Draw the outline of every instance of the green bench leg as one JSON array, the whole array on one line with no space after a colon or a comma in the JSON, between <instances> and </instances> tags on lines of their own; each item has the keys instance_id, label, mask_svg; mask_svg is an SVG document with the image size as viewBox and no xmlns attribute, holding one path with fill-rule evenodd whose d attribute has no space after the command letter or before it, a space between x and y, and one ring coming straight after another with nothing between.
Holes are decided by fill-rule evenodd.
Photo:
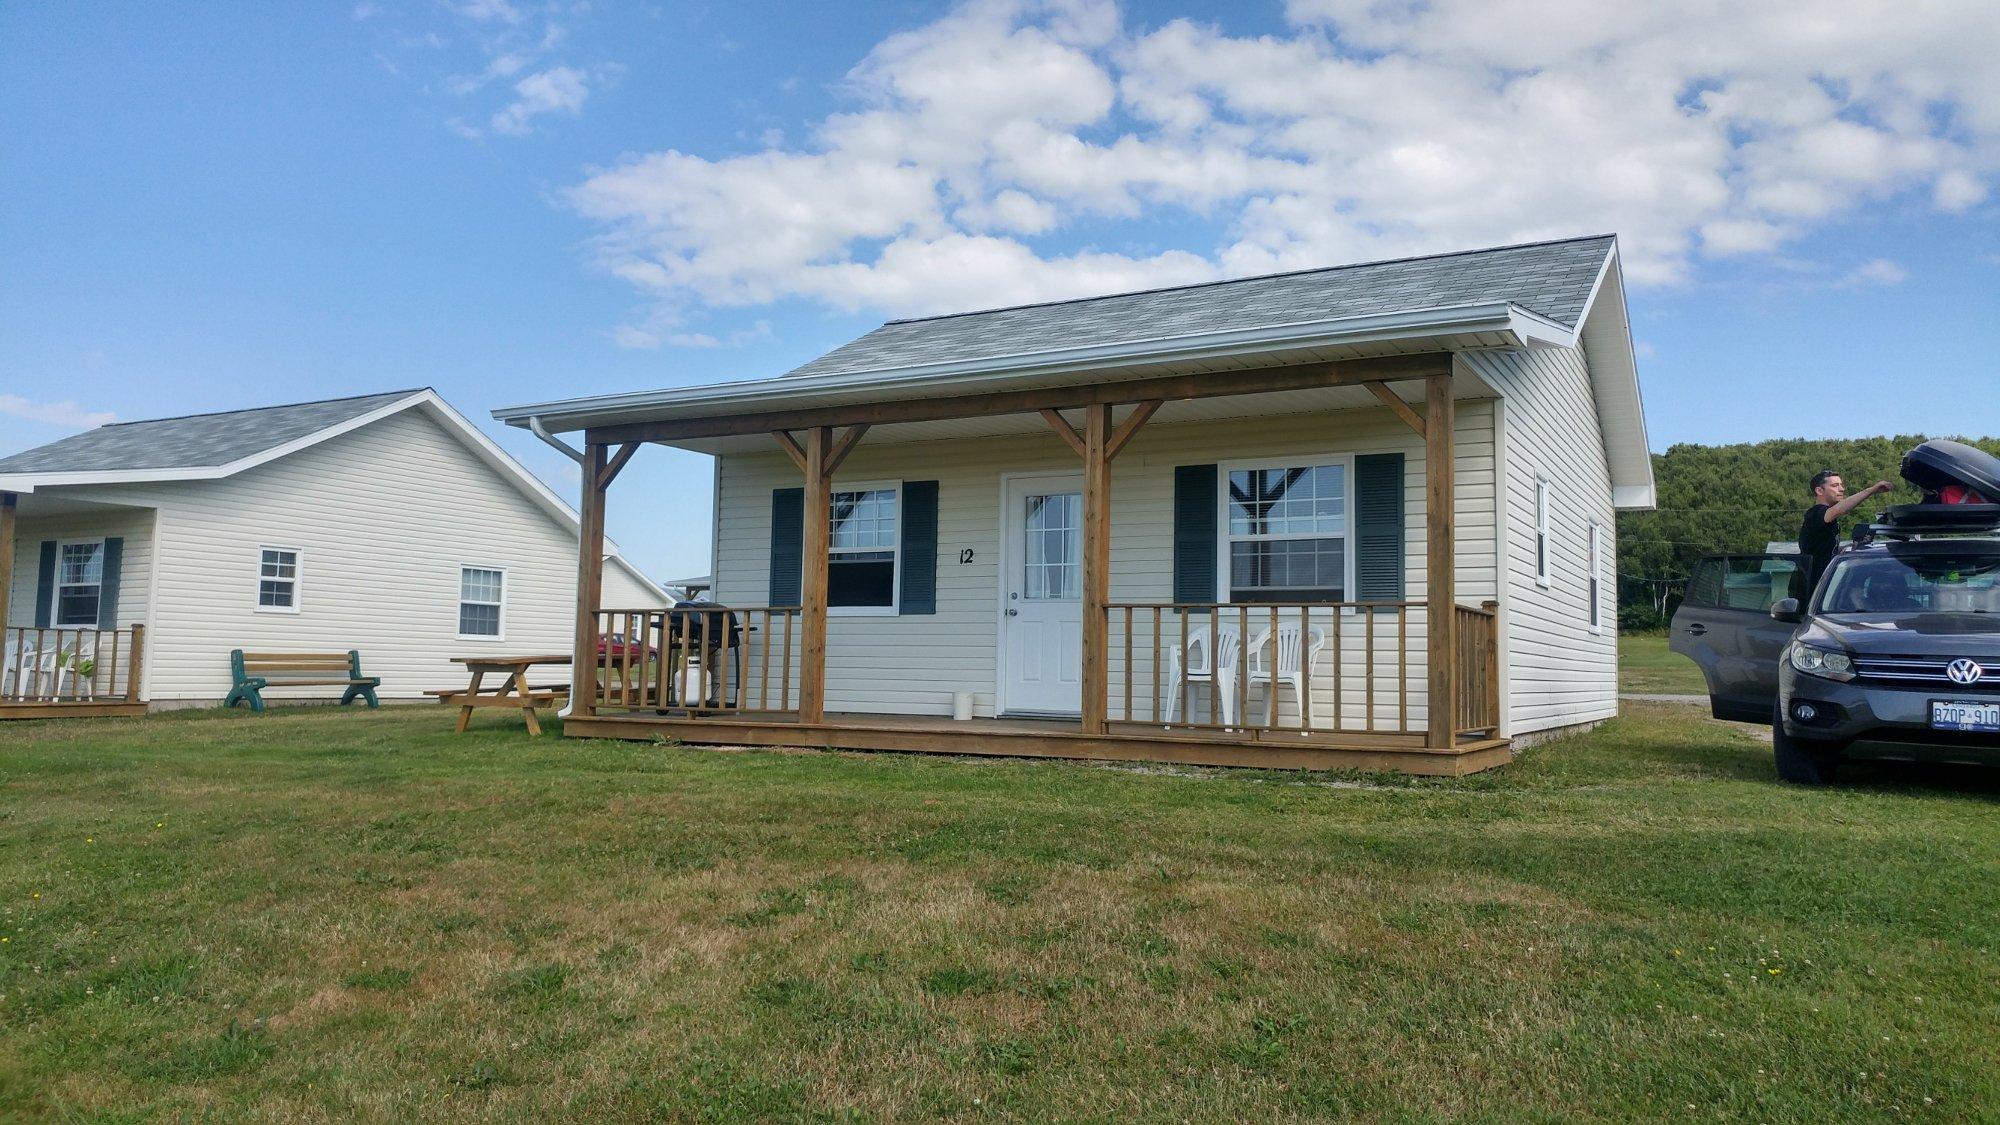
<instances>
[{"instance_id":1,"label":"green bench leg","mask_svg":"<svg viewBox=\"0 0 2000 1125\"><path fill-rule=\"evenodd\" d=\"M341 700L341 706L349 705L356 697L362 698L371 709L379 709L379 703L374 686L357 685L348 687Z\"/></svg>"},{"instance_id":2,"label":"green bench leg","mask_svg":"<svg viewBox=\"0 0 2000 1125\"><path fill-rule=\"evenodd\" d=\"M259 689L251 684L240 684L233 688L225 700L225 707L233 708L240 702L247 702L252 712L261 713L265 708Z\"/></svg>"}]
</instances>

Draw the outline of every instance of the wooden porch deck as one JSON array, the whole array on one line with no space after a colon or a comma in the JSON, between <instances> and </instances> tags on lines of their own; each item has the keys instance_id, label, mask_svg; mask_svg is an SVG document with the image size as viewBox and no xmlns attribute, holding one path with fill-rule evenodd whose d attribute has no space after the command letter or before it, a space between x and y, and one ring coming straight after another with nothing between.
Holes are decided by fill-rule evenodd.
<instances>
[{"instance_id":1,"label":"wooden porch deck","mask_svg":"<svg viewBox=\"0 0 2000 1125\"><path fill-rule=\"evenodd\" d=\"M670 738L688 745L827 748L966 755L1151 762L1197 765L1310 770L1356 769L1436 776L1461 776L1508 763L1512 756L1510 741L1496 738L1462 740L1450 749L1427 749L1424 733L1324 733L1247 729L1231 732L1167 732L1141 724L1113 723L1104 734L1084 734L1080 720L993 718L956 721L945 717L830 713L819 723L807 723L785 714L745 714L690 716L602 712L589 718L573 717L564 723L564 736L637 740Z\"/></svg>"},{"instance_id":2,"label":"wooden porch deck","mask_svg":"<svg viewBox=\"0 0 2000 1125\"><path fill-rule=\"evenodd\" d=\"M72 718L117 717L139 717L148 713L148 705L142 702L108 701L65 701L0 701L0 721Z\"/></svg>"}]
</instances>

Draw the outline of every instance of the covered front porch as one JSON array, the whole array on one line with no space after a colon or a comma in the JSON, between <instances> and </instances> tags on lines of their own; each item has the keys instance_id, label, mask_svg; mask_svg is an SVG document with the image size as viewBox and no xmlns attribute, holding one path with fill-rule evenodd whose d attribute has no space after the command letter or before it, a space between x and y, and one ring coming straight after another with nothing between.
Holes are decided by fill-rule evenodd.
<instances>
[{"instance_id":1,"label":"covered front porch","mask_svg":"<svg viewBox=\"0 0 2000 1125\"><path fill-rule=\"evenodd\" d=\"M137 622L121 625L116 606L124 536L96 533L91 521L107 515L115 532L133 509L42 502L30 513L37 521L34 557L23 566L21 494L0 490L0 720L139 715L147 710L141 694L146 629Z\"/></svg>"},{"instance_id":2,"label":"covered front porch","mask_svg":"<svg viewBox=\"0 0 2000 1125\"><path fill-rule=\"evenodd\" d=\"M579 684L565 733L588 737L673 738L687 742L1159 761L1286 768L1356 768L1459 775L1503 763L1511 752L1502 731L1497 602L1458 599L1455 526L1457 398L1486 395L1442 351L1058 385L1032 390L905 398L701 416L624 420L586 426L576 647L578 667L604 666L597 681ZM1065 706L1046 707L1005 685L974 712L964 697L899 711L893 700L914 697L926 675L903 641L854 642L871 620L829 612L829 561L840 549L833 536L836 474L870 438L961 420L1028 419L1069 452L1076 510L1058 519L1079 541L1072 581L1077 606L1074 675ZM1113 598L1113 468L1153 422L1202 416L1195 407L1240 398L1242 418L1264 410L1370 406L1422 446L1422 595L1415 598L1345 597L1217 597L1214 591L1161 599ZM725 607L648 612L605 605L598 598L607 489L645 443L698 447L719 440L782 452L801 488L797 600L733 601L728 574L716 575ZM854 665L830 672L895 681L861 707L829 688L829 648ZM1002 600L1001 636L1033 602ZM1021 571L1017 531L1000 566ZM1001 474L1002 506L1018 499Z\"/></svg>"}]
</instances>

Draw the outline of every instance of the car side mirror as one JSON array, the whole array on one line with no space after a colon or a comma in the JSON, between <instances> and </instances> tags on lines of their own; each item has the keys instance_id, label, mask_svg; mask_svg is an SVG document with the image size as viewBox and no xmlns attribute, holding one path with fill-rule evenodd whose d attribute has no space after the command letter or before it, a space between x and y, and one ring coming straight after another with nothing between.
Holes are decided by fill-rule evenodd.
<instances>
[{"instance_id":1,"label":"car side mirror","mask_svg":"<svg viewBox=\"0 0 2000 1125\"><path fill-rule=\"evenodd\" d=\"M1804 619L1799 600L1795 598L1786 598L1778 601L1770 607L1770 615L1774 620L1790 623L1799 623Z\"/></svg>"}]
</instances>

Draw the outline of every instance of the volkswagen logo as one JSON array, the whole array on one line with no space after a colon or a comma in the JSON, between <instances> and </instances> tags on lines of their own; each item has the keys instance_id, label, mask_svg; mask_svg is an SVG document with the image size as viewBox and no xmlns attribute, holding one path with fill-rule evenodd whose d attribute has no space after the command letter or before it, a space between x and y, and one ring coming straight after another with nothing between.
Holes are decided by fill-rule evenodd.
<instances>
[{"instance_id":1,"label":"volkswagen logo","mask_svg":"<svg viewBox=\"0 0 2000 1125\"><path fill-rule=\"evenodd\" d=\"M1962 685L1971 685L1980 681L1983 674L1982 666L1974 660L1963 658L1951 661L1946 670L1948 678L1954 683Z\"/></svg>"}]
</instances>

